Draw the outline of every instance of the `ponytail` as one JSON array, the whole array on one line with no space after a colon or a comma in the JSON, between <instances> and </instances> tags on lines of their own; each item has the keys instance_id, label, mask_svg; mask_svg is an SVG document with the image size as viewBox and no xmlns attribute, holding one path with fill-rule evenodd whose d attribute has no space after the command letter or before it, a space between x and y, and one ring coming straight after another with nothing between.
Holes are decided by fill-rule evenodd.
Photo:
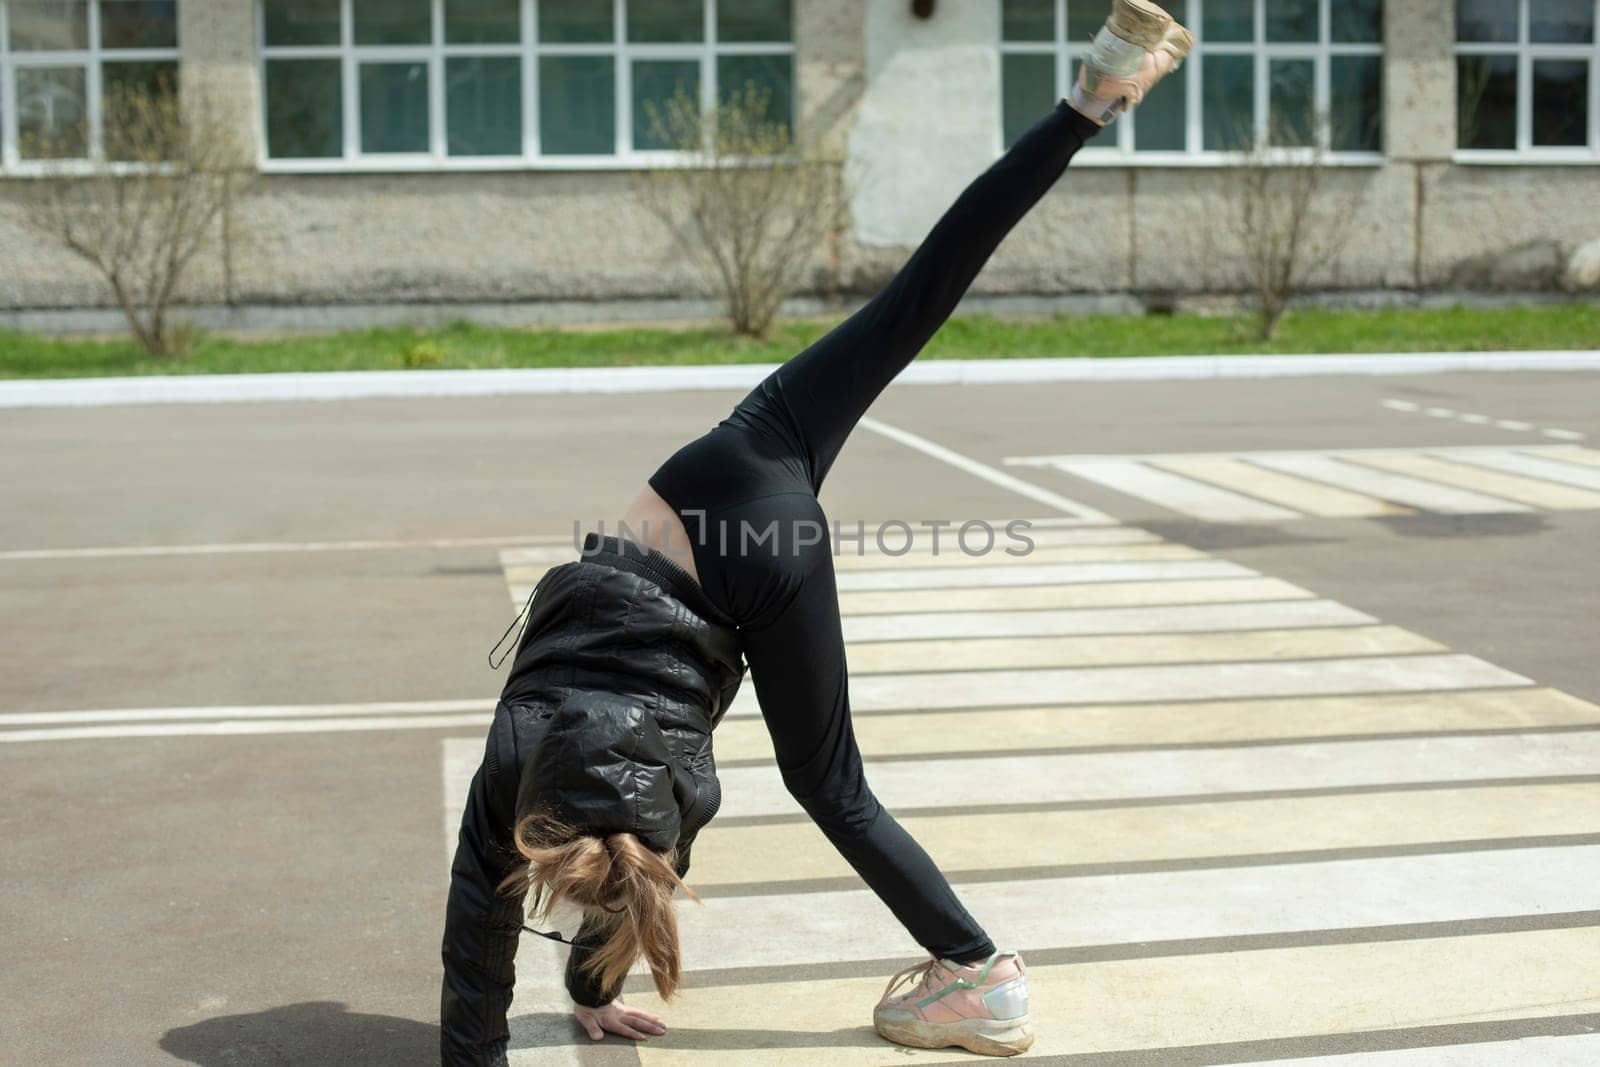
<instances>
[{"instance_id":1,"label":"ponytail","mask_svg":"<svg viewBox=\"0 0 1600 1067\"><path fill-rule=\"evenodd\" d=\"M644 956L661 999L669 1001L681 986L682 974L674 890L681 885L690 899L701 900L675 872L676 848L663 853L647 846L632 832L592 835L545 810L524 816L517 822L513 837L518 852L526 861L499 884L502 893L538 891L542 899L533 919L546 922L554 906L566 899L582 909L585 919L600 926L607 937L580 965L580 970L604 989L617 989L635 961Z\"/></svg>"}]
</instances>

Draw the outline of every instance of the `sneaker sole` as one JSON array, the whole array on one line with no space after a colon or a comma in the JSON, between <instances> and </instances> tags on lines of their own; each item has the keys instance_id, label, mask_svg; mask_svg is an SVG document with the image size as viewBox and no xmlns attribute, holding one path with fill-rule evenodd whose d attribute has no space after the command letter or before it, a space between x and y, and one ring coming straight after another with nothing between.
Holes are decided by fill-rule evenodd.
<instances>
[{"instance_id":1,"label":"sneaker sole","mask_svg":"<svg viewBox=\"0 0 1600 1067\"><path fill-rule=\"evenodd\" d=\"M981 1018L945 1023L932 1023L915 1020L875 1020L875 1030L884 1038L903 1045L925 1048L938 1048L957 1045L976 1053L1001 1056L1017 1055L1033 1045L1034 1037L1029 1014L1013 1019L998 1020Z\"/></svg>"},{"instance_id":2,"label":"sneaker sole","mask_svg":"<svg viewBox=\"0 0 1600 1067\"><path fill-rule=\"evenodd\" d=\"M1112 11L1106 23L1108 29L1124 40L1138 45L1147 51L1154 51L1161 43L1166 30L1174 21L1168 12L1149 0L1115 0Z\"/></svg>"}]
</instances>

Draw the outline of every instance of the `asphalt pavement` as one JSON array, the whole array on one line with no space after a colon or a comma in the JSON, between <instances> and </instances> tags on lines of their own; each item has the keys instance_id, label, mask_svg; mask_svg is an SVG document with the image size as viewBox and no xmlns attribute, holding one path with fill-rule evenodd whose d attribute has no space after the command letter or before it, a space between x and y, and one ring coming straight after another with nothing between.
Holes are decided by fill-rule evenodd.
<instances>
[{"instance_id":1,"label":"asphalt pavement","mask_svg":"<svg viewBox=\"0 0 1600 1067\"><path fill-rule=\"evenodd\" d=\"M867 553L838 559L857 729L875 792L944 867L968 908L1031 966L1038 1056L1064 1063L1580 1064L1600 1059L1600 627L1600 373L1552 372L1204 381L890 387L835 464L821 499L846 530L864 523ZM573 556L573 528L614 522L660 459L725 415L740 391L14 410L0 418L0 939L0 1060L32 1064L399 1064L436 1060L439 940L453 823L501 682L485 656L542 568ZM512 1063L972 1063L961 1050L899 1050L872 1033L869 1011L887 977L922 954L783 791L749 686L715 738L725 806L701 837L690 881L706 902L682 904L688 988L663 1006L642 972L629 977L627 1000L662 1013L669 1032L647 1042L583 1037L561 992L559 944L523 944ZM932 553L925 522L1036 520L1031 555ZM901 555L897 522L917 533Z\"/></svg>"}]
</instances>

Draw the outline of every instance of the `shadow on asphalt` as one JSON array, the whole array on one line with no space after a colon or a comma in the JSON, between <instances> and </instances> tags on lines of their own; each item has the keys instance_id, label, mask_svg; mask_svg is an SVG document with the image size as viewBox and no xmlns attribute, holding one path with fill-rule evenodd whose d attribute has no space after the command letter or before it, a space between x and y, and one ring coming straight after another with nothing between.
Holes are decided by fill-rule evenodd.
<instances>
[{"instance_id":1,"label":"shadow on asphalt","mask_svg":"<svg viewBox=\"0 0 1600 1067\"><path fill-rule=\"evenodd\" d=\"M437 1064L439 1056L438 1026L390 1016L350 1012L345 1004L331 1000L291 1005L249 1014L221 1016L169 1031L160 1039L160 1047L178 1059L205 1067L277 1067L281 1065L378 1065Z\"/></svg>"}]
</instances>

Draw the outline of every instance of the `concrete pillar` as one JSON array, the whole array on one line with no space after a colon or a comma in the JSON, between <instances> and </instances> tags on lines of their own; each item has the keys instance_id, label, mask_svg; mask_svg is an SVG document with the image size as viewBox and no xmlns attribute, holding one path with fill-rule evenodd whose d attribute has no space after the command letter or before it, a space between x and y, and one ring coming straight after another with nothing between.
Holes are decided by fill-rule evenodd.
<instances>
[{"instance_id":1,"label":"concrete pillar","mask_svg":"<svg viewBox=\"0 0 1600 1067\"><path fill-rule=\"evenodd\" d=\"M1384 137L1387 153L1392 159L1418 162L1450 159L1456 140L1456 85L1454 51L1455 0L1392 0L1384 5Z\"/></svg>"},{"instance_id":2,"label":"concrete pillar","mask_svg":"<svg viewBox=\"0 0 1600 1067\"><path fill-rule=\"evenodd\" d=\"M948 2L937 4L931 18L917 19L908 0L867 0L856 7L864 10L866 83L856 122L850 136L846 175L850 182L857 240L866 245L914 246L965 186L993 161L1000 147L999 26L998 3Z\"/></svg>"},{"instance_id":3,"label":"concrete pillar","mask_svg":"<svg viewBox=\"0 0 1600 1067\"><path fill-rule=\"evenodd\" d=\"M834 159L844 157L849 133L864 86L865 49L863 13L859 0L798 0L795 7L795 56L797 91L797 109L801 128L816 139L823 152Z\"/></svg>"},{"instance_id":4,"label":"concrete pillar","mask_svg":"<svg viewBox=\"0 0 1600 1067\"><path fill-rule=\"evenodd\" d=\"M254 0L187 0L179 5L181 61L180 87L190 107L202 99L217 109L235 129L253 164L260 155L260 89L258 73L255 10Z\"/></svg>"}]
</instances>

